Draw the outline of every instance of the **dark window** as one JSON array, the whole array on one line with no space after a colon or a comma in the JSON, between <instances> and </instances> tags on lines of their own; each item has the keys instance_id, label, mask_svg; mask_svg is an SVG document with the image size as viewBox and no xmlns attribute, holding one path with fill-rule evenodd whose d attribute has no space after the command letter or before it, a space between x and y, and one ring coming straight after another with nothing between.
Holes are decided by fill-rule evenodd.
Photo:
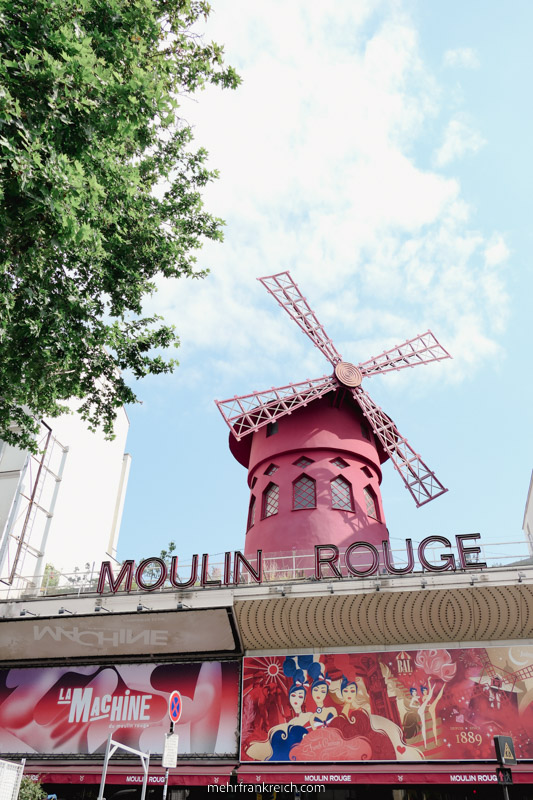
<instances>
[{"instance_id":1,"label":"dark window","mask_svg":"<svg viewBox=\"0 0 533 800\"><path fill-rule=\"evenodd\" d=\"M293 483L293 510L316 508L316 490L315 481L306 475L302 475Z\"/></svg>"},{"instance_id":2,"label":"dark window","mask_svg":"<svg viewBox=\"0 0 533 800\"><path fill-rule=\"evenodd\" d=\"M363 490L366 506L367 516L379 521L378 507L377 498L374 491L371 486L366 486Z\"/></svg>"},{"instance_id":3,"label":"dark window","mask_svg":"<svg viewBox=\"0 0 533 800\"><path fill-rule=\"evenodd\" d=\"M279 486L273 483L270 483L265 490L263 494L263 517L265 518L274 515L278 513L279 497Z\"/></svg>"},{"instance_id":4,"label":"dark window","mask_svg":"<svg viewBox=\"0 0 533 800\"><path fill-rule=\"evenodd\" d=\"M250 500L248 515L247 530L251 528L254 524L255 520L255 509L256 499L254 495L251 495Z\"/></svg>"},{"instance_id":5,"label":"dark window","mask_svg":"<svg viewBox=\"0 0 533 800\"><path fill-rule=\"evenodd\" d=\"M273 463L271 463L267 469L266 469L264 474L269 476L273 474L278 470L278 466Z\"/></svg>"},{"instance_id":6,"label":"dark window","mask_svg":"<svg viewBox=\"0 0 533 800\"><path fill-rule=\"evenodd\" d=\"M372 472L371 471L368 467L364 466L363 468L362 466L362 471L367 478L372 478L373 476Z\"/></svg>"},{"instance_id":7,"label":"dark window","mask_svg":"<svg viewBox=\"0 0 533 800\"><path fill-rule=\"evenodd\" d=\"M364 420L361 420L361 431L362 435L366 440L371 441L371 438L369 426L367 424Z\"/></svg>"},{"instance_id":8,"label":"dark window","mask_svg":"<svg viewBox=\"0 0 533 800\"><path fill-rule=\"evenodd\" d=\"M351 485L348 481L341 476L339 476L331 481L332 508L342 510L353 511L353 503Z\"/></svg>"},{"instance_id":9,"label":"dark window","mask_svg":"<svg viewBox=\"0 0 533 800\"><path fill-rule=\"evenodd\" d=\"M299 459L292 463L296 466L301 467L299 468L304 468L315 462L305 456L301 456Z\"/></svg>"},{"instance_id":10,"label":"dark window","mask_svg":"<svg viewBox=\"0 0 533 800\"><path fill-rule=\"evenodd\" d=\"M252 490L255 486L257 482L257 478L255 476L252 480L251 485Z\"/></svg>"},{"instance_id":11,"label":"dark window","mask_svg":"<svg viewBox=\"0 0 533 800\"><path fill-rule=\"evenodd\" d=\"M339 457L336 458L331 461L332 465L333 464L338 468L343 469L349 466L347 462L343 459Z\"/></svg>"},{"instance_id":12,"label":"dark window","mask_svg":"<svg viewBox=\"0 0 533 800\"><path fill-rule=\"evenodd\" d=\"M278 421L272 421L267 424L266 429L266 436L269 437L277 433L278 431Z\"/></svg>"}]
</instances>

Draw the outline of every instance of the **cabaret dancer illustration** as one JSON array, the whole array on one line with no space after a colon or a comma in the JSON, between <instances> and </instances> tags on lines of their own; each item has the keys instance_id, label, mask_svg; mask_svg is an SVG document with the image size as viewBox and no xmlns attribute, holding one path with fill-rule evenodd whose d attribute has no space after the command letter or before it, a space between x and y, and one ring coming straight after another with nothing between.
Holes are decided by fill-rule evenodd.
<instances>
[{"instance_id":1,"label":"cabaret dancer illustration","mask_svg":"<svg viewBox=\"0 0 533 800\"><path fill-rule=\"evenodd\" d=\"M390 719L370 712L370 700L363 679L359 677L352 679L344 676L335 688L335 693L343 703L342 710L339 716L331 722L330 727L339 729L345 738L351 738L355 736L365 737L370 743L372 750L371 760L408 760L415 761L424 759L421 752L416 748L406 744L400 727Z\"/></svg>"},{"instance_id":2,"label":"cabaret dancer illustration","mask_svg":"<svg viewBox=\"0 0 533 800\"><path fill-rule=\"evenodd\" d=\"M311 689L311 697L316 706L315 712L312 714L311 725L315 729L329 725L334 718L338 715L337 709L331 705L326 705L327 698L329 693L329 688L331 681L327 675L322 673L320 662L313 661L308 668L308 676L312 680Z\"/></svg>"},{"instance_id":3,"label":"cabaret dancer illustration","mask_svg":"<svg viewBox=\"0 0 533 800\"><path fill-rule=\"evenodd\" d=\"M420 721L418 711L420 704L417 687L411 687L408 693L401 683L394 678L390 669L386 664L380 663L381 671L387 687L387 691L389 698L394 699L396 703L401 721L402 721L403 733L406 740L412 739L416 737L420 730Z\"/></svg>"},{"instance_id":4,"label":"cabaret dancer illustration","mask_svg":"<svg viewBox=\"0 0 533 800\"><path fill-rule=\"evenodd\" d=\"M312 661L312 657L304 659L299 659L298 666L293 658L286 658L283 665L283 671L286 676L292 679L292 684L289 689L288 697L292 715L291 719L270 729L267 742L253 742L245 753L254 760L290 761L290 752L293 747L302 741L303 737L312 729L312 721L313 713L303 710L308 688L308 683L305 678L305 674L299 664L306 665Z\"/></svg>"},{"instance_id":5,"label":"cabaret dancer illustration","mask_svg":"<svg viewBox=\"0 0 533 800\"><path fill-rule=\"evenodd\" d=\"M432 700L436 686L431 681L431 677L428 677L428 687L421 685L421 691L423 700L420 705L419 714L421 721L422 731L425 747L427 747L426 734L426 720L425 715L427 710L431 719L432 727L433 739L436 747L438 741L437 738L437 729L436 708L442 697L446 683L443 681L439 692L433 701Z\"/></svg>"},{"instance_id":6,"label":"cabaret dancer illustration","mask_svg":"<svg viewBox=\"0 0 533 800\"><path fill-rule=\"evenodd\" d=\"M422 699L421 703L418 699L417 711L420 721L420 727L425 750L427 747L426 718L426 709L427 705L431 699L433 691L433 688L430 693L427 686L422 685L420 688ZM409 691L413 692L413 688Z\"/></svg>"},{"instance_id":7,"label":"cabaret dancer illustration","mask_svg":"<svg viewBox=\"0 0 533 800\"><path fill-rule=\"evenodd\" d=\"M444 681L436 697L433 699L436 686L432 683L432 679L428 676L428 686L420 685L420 695L417 687L410 687L408 694L401 683L394 678L390 669L386 664L381 664L381 671L385 681L389 697L395 699L402 724L405 740L413 739L421 732L425 747L427 747L427 731L426 712L430 716L435 747L438 743L436 708L441 699L446 685Z\"/></svg>"}]
</instances>

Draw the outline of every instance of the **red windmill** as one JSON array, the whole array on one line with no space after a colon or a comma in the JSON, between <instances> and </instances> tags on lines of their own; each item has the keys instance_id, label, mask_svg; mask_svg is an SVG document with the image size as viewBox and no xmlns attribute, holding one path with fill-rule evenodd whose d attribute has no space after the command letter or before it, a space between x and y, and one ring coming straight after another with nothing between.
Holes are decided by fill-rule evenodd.
<instances>
[{"instance_id":1,"label":"red windmill","mask_svg":"<svg viewBox=\"0 0 533 800\"><path fill-rule=\"evenodd\" d=\"M361 386L363 379L374 375L449 358L449 354L429 331L356 366L343 360L288 271L258 279L335 368L332 375L216 402L230 430L230 448L236 459L248 469L248 482L251 490L245 553L252 556L259 547L266 553L279 555L311 553L315 544L333 543L341 550L356 539L369 542L381 549L381 542L388 539L380 493L381 463L390 458L417 505L421 506L446 492L442 484L400 433L393 422Z\"/></svg>"}]
</instances>

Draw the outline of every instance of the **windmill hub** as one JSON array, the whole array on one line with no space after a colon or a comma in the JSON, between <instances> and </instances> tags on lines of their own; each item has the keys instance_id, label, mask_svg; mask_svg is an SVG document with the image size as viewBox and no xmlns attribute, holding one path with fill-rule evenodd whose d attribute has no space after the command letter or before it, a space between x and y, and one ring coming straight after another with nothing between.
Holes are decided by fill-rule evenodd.
<instances>
[{"instance_id":1,"label":"windmill hub","mask_svg":"<svg viewBox=\"0 0 533 800\"><path fill-rule=\"evenodd\" d=\"M356 366L348 362L340 361L335 367L335 375L341 384L348 387L354 388L362 384L362 373Z\"/></svg>"}]
</instances>

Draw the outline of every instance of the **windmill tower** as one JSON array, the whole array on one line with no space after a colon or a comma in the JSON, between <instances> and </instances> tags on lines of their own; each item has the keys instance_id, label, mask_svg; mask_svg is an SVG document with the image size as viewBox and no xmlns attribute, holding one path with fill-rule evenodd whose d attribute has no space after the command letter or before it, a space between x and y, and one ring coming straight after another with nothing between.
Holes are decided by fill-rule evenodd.
<instances>
[{"instance_id":1,"label":"windmill tower","mask_svg":"<svg viewBox=\"0 0 533 800\"><path fill-rule=\"evenodd\" d=\"M429 331L356 366L343 360L289 273L284 272L258 279L332 365L334 371L332 375L216 402L230 430L230 451L247 470L250 493L245 550L246 556L253 556L258 548L271 556L311 553L315 544L334 544L342 551L354 541L370 542L381 552L381 544L388 536L380 492L381 464L390 459L418 507L445 493L446 489L399 432L391 418L373 401L361 384L363 380L371 376L451 357Z\"/></svg>"}]
</instances>

